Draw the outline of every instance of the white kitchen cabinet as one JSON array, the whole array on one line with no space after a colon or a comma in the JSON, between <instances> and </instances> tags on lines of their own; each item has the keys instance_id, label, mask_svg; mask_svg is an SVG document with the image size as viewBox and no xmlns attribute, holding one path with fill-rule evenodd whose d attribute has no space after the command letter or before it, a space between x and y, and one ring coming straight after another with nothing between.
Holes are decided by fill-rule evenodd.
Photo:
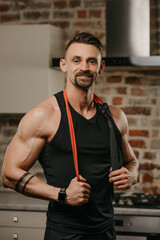
<instances>
[{"instance_id":1,"label":"white kitchen cabinet","mask_svg":"<svg viewBox=\"0 0 160 240\"><path fill-rule=\"evenodd\" d=\"M59 70L52 69L51 64L52 58L58 58L63 57L64 45L64 36L63 32L60 28L46 24L42 25L6 25L0 26L0 113L24 113L28 111L44 100L51 96L54 93L64 88L65 84L65 79L64 74Z\"/></svg>"},{"instance_id":2,"label":"white kitchen cabinet","mask_svg":"<svg viewBox=\"0 0 160 240\"><path fill-rule=\"evenodd\" d=\"M46 213L44 212L24 211L11 211L4 210L0 211L0 239L3 240L16 240L14 239L21 240L26 240L30 239L39 240L43 240L44 238L45 227L46 221Z\"/></svg>"}]
</instances>

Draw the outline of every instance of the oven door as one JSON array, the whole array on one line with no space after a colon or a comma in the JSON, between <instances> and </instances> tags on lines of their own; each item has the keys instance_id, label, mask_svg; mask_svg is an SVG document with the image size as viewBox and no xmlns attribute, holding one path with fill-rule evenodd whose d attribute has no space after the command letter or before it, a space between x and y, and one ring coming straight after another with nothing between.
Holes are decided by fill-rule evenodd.
<instances>
[{"instance_id":1,"label":"oven door","mask_svg":"<svg viewBox=\"0 0 160 240\"><path fill-rule=\"evenodd\" d=\"M144 236L135 236L131 235L133 236L129 235L122 235L124 234L121 235L117 234L116 240L160 240L160 235L158 234L151 234Z\"/></svg>"},{"instance_id":2,"label":"oven door","mask_svg":"<svg viewBox=\"0 0 160 240\"><path fill-rule=\"evenodd\" d=\"M115 224L115 228L117 235L117 239L115 240L160 240L160 232L159 228L160 224L160 217L158 216L152 217L154 216L139 216L119 215L115 215L115 219L114 220Z\"/></svg>"},{"instance_id":3,"label":"oven door","mask_svg":"<svg viewBox=\"0 0 160 240\"><path fill-rule=\"evenodd\" d=\"M116 240L147 240L147 237L143 236L133 236L121 235L117 235Z\"/></svg>"}]
</instances>

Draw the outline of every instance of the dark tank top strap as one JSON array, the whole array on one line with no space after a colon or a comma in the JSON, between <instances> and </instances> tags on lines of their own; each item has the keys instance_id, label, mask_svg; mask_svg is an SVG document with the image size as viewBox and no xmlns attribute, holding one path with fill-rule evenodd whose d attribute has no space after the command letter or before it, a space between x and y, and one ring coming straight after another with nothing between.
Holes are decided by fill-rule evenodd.
<instances>
[{"instance_id":1,"label":"dark tank top strap","mask_svg":"<svg viewBox=\"0 0 160 240\"><path fill-rule=\"evenodd\" d=\"M61 111L65 109L65 104L63 96L63 91L61 91L53 95L56 97L56 98Z\"/></svg>"},{"instance_id":2,"label":"dark tank top strap","mask_svg":"<svg viewBox=\"0 0 160 240\"><path fill-rule=\"evenodd\" d=\"M117 147L118 153L117 151L118 157L118 162L116 168L121 168L123 165L123 158L122 143L122 137L121 133L116 124L111 113L111 112L107 103L102 104L104 105L105 109L108 114L108 116L112 122L115 135L116 139L117 146L118 148ZM111 143L111 148L113 145L113 143Z\"/></svg>"},{"instance_id":3,"label":"dark tank top strap","mask_svg":"<svg viewBox=\"0 0 160 240\"><path fill-rule=\"evenodd\" d=\"M62 122L67 119L67 123L68 122L66 108L65 101L63 95L63 91L61 91L53 95L56 97L59 107L61 111L61 120ZM76 131L77 125L76 118L78 117L75 117L76 113L75 115L75 111L70 104L69 102L69 106L73 120L74 130ZM69 128L69 125L68 126Z\"/></svg>"},{"instance_id":4,"label":"dark tank top strap","mask_svg":"<svg viewBox=\"0 0 160 240\"><path fill-rule=\"evenodd\" d=\"M110 118L113 124L114 129L117 135L117 138L118 136L121 140L122 136L121 133L116 124L114 120L111 112L109 107L107 103L105 101L104 105L108 114L108 115Z\"/></svg>"},{"instance_id":5,"label":"dark tank top strap","mask_svg":"<svg viewBox=\"0 0 160 240\"><path fill-rule=\"evenodd\" d=\"M59 107L61 112L61 119L60 126L63 126L64 125L67 118L66 110L65 106L65 102L63 96L63 91L61 91L53 95L55 96Z\"/></svg>"}]
</instances>

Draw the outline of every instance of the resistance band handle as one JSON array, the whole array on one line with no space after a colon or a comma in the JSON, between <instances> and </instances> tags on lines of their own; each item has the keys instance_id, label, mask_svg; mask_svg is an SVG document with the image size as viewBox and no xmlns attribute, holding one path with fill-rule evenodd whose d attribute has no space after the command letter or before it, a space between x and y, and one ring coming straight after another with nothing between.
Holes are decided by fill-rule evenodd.
<instances>
[{"instance_id":1,"label":"resistance band handle","mask_svg":"<svg viewBox=\"0 0 160 240\"><path fill-rule=\"evenodd\" d=\"M94 94L94 100L95 102L98 106L99 111L105 116L108 121L108 123L110 131L110 147L111 163L112 169L113 171L119 169L120 164L119 164L120 162L122 166L123 160L123 158L122 153L117 143L116 137L115 134L113 127L113 123L114 121L111 115L111 113L107 104L102 101L98 96Z\"/></svg>"},{"instance_id":2,"label":"resistance band handle","mask_svg":"<svg viewBox=\"0 0 160 240\"><path fill-rule=\"evenodd\" d=\"M97 103L99 102L103 104L104 103L101 98L99 98L95 93L93 96L94 101Z\"/></svg>"},{"instance_id":3,"label":"resistance band handle","mask_svg":"<svg viewBox=\"0 0 160 240\"><path fill-rule=\"evenodd\" d=\"M63 92L63 94L66 106L66 110L68 119L69 127L71 142L73 156L75 169L76 174L78 182L80 180L79 173L78 160L77 151L77 147L76 143L75 134L73 122L72 117L68 103L68 101L66 89Z\"/></svg>"}]
</instances>

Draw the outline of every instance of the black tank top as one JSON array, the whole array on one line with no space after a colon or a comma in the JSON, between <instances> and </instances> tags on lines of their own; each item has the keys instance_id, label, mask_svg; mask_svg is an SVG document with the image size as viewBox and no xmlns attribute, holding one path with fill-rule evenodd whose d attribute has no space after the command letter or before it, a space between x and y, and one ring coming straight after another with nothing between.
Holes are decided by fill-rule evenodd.
<instances>
[{"instance_id":1,"label":"black tank top","mask_svg":"<svg viewBox=\"0 0 160 240\"><path fill-rule=\"evenodd\" d=\"M112 205L113 195L113 185L108 181L109 177L109 170L111 166L110 151L110 140L108 123L104 116L97 110L95 115L91 119L87 120L81 115L73 109L71 105L69 104L73 120L77 145L78 158L78 162L80 175L84 177L91 186L91 193L89 202L81 206L75 207L67 205L62 205L58 202L50 201L47 216L47 226L64 232L83 233L100 233L105 231L113 226L113 209ZM67 188L71 180L76 176L75 171L70 138L68 121L65 106L63 95L63 91L55 95L61 111L61 119L59 127L53 139L48 143L46 143L40 155L39 160L43 168L48 184L59 188L63 187Z\"/></svg>"}]
</instances>

